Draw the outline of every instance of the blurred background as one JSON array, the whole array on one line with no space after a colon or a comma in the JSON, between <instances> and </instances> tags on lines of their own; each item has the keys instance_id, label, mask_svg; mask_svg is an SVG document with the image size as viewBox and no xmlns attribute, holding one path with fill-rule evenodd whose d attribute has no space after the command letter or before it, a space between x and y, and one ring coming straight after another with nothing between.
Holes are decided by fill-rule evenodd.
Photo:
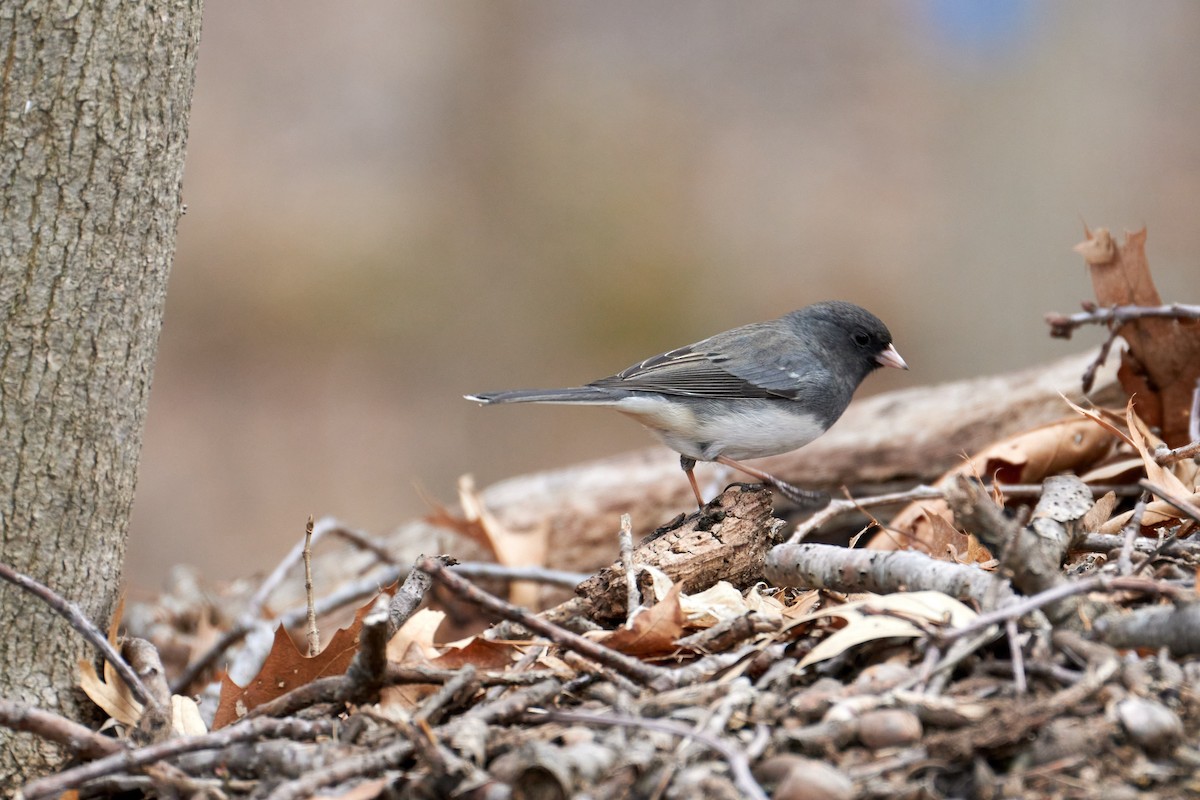
<instances>
[{"instance_id":1,"label":"blurred background","mask_svg":"<svg viewBox=\"0 0 1200 800\"><path fill-rule=\"evenodd\" d=\"M653 444L647 433L615 413L547 407L479 408L459 395L487 389L578 384L721 330L831 297L858 301L887 321L912 371L873 375L864 392L1017 369L1077 351L1102 339L1096 330L1068 342L1048 339L1043 312L1075 310L1092 293L1074 246L1086 223L1122 231L1149 225L1149 257L1165 300L1196 302L1200 229L1200 4L1022 0L804 3L455 1L439 3L214 3L207 5L192 114L181 223L134 507L127 576L134 589L158 587L173 563L193 563L212 579L245 576L272 566L302 533L307 514L331 514L369 531L385 531L426 511L422 494L453 502L456 476L471 471L480 484Z\"/></svg>"}]
</instances>

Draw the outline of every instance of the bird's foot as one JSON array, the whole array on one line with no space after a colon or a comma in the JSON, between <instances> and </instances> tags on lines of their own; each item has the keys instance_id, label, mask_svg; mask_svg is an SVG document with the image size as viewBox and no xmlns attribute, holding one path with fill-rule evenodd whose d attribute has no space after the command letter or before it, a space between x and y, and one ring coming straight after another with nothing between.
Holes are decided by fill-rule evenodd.
<instances>
[{"instance_id":1,"label":"bird's foot","mask_svg":"<svg viewBox=\"0 0 1200 800\"><path fill-rule=\"evenodd\" d=\"M828 493L821 491L804 489L778 479L773 479L772 484L783 496L804 510L814 510L828 505L831 499Z\"/></svg>"}]
</instances>

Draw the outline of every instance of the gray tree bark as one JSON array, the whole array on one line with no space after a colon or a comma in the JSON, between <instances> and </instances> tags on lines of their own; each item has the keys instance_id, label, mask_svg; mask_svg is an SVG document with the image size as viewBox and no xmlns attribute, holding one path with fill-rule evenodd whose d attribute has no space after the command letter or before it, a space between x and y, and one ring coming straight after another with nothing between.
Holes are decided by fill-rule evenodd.
<instances>
[{"instance_id":1,"label":"gray tree bark","mask_svg":"<svg viewBox=\"0 0 1200 800\"><path fill-rule=\"evenodd\" d=\"M0 559L77 603L94 622L106 629L117 596L144 421L181 201L181 181L201 19L201 0L152 0L148 2L35 0L0 4L0 315ZM63 621L13 586L0 583L0 696L85 719L89 704L76 689L76 662L92 653ZM31 736L0 731L0 788L53 768L62 755Z\"/></svg>"}]
</instances>

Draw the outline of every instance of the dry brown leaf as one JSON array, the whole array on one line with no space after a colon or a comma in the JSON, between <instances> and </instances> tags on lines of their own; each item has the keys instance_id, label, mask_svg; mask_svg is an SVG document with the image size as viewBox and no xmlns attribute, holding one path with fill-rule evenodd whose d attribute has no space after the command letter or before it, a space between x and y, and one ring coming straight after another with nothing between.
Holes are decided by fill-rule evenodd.
<instances>
[{"instance_id":1,"label":"dry brown leaf","mask_svg":"<svg viewBox=\"0 0 1200 800\"><path fill-rule=\"evenodd\" d=\"M785 607L783 611L784 618L790 622L797 619L805 617L810 614L812 609L820 600L821 595L819 590L814 589L806 591L797 597L795 601L790 605Z\"/></svg>"},{"instance_id":2,"label":"dry brown leaf","mask_svg":"<svg viewBox=\"0 0 1200 800\"><path fill-rule=\"evenodd\" d=\"M1152 530L1165 525L1173 526L1183 520L1185 524L1185 529L1179 532L1185 536L1190 526L1188 518L1172 505L1162 500L1155 500L1147 504L1141 523L1141 529L1146 530ZM1112 518L1098 528L1099 533L1118 534L1132 517L1134 511L1130 510ZM1181 498L1195 504L1200 504L1200 492L1184 494Z\"/></svg>"},{"instance_id":3,"label":"dry brown leaf","mask_svg":"<svg viewBox=\"0 0 1200 800\"><path fill-rule=\"evenodd\" d=\"M1103 463L1079 476L1082 481L1087 484L1102 483L1128 483L1135 482L1143 473L1143 463L1140 457L1132 456L1119 458Z\"/></svg>"},{"instance_id":4,"label":"dry brown leaf","mask_svg":"<svg viewBox=\"0 0 1200 800\"><path fill-rule=\"evenodd\" d=\"M1051 475L1067 471L1081 472L1097 462L1111 450L1111 440L1104 429L1098 426L1092 415L1088 419L1070 418L1033 429L992 445L941 477L935 484L940 487L948 486L961 474L982 476L1006 483L1036 483ZM936 516L948 521L953 518L945 501L916 501L900 511L883 530L872 537L868 546L873 549L890 550L905 548L918 549L940 558L947 558L946 544L954 543L952 553L973 563L987 562L991 557L983 547L958 541L933 521Z\"/></svg>"},{"instance_id":5,"label":"dry brown leaf","mask_svg":"<svg viewBox=\"0 0 1200 800\"><path fill-rule=\"evenodd\" d=\"M1172 470L1159 465L1155 459L1152 451L1160 442L1149 431L1141 420L1134 412L1134 399L1131 398L1126 411L1127 422L1131 441L1142 460L1147 479L1153 484L1176 496L1187 496L1193 487L1185 486Z\"/></svg>"},{"instance_id":6,"label":"dry brown leaf","mask_svg":"<svg viewBox=\"0 0 1200 800\"><path fill-rule=\"evenodd\" d=\"M143 706L133 697L132 692L106 660L104 664L105 679L101 679L90 660L82 659L78 662L79 678L79 685L86 695L111 718L128 727L135 727L143 712Z\"/></svg>"},{"instance_id":7,"label":"dry brown leaf","mask_svg":"<svg viewBox=\"0 0 1200 800\"><path fill-rule=\"evenodd\" d=\"M1086 409L1076 404L1060 392L1060 396L1068 406L1082 416L1090 420L1111 434L1130 446L1134 444L1129 435L1123 430L1109 417L1116 413L1103 409Z\"/></svg>"},{"instance_id":8,"label":"dry brown leaf","mask_svg":"<svg viewBox=\"0 0 1200 800\"><path fill-rule=\"evenodd\" d=\"M961 561L959 554L966 554L971 548L969 535L957 529L952 522L952 515L948 508L937 510L922 505L924 523L928 525L929 537L926 543L931 551L956 562ZM983 560L989 560L991 555L987 555Z\"/></svg>"},{"instance_id":9,"label":"dry brown leaf","mask_svg":"<svg viewBox=\"0 0 1200 800\"><path fill-rule=\"evenodd\" d=\"M172 721L173 730L179 735L184 736L206 734L208 730L198 705L193 698L179 695L172 695L171 699Z\"/></svg>"},{"instance_id":10,"label":"dry brown leaf","mask_svg":"<svg viewBox=\"0 0 1200 800\"><path fill-rule=\"evenodd\" d=\"M1150 432L1145 423L1136 413L1136 398L1131 398L1126 407L1125 420L1127 431L1120 428L1108 418L1110 412L1083 409L1067 400L1073 409L1105 431L1129 445L1136 453L1136 458L1123 458L1087 473L1084 481L1110 479L1130 472L1145 476L1149 482L1180 498L1195 497L1197 472L1194 462L1186 461L1177 462L1169 468L1159 465L1154 457L1154 450L1162 442ZM1109 518L1116 499L1106 495L1087 515L1085 529L1097 530L1102 533L1119 533L1132 517L1132 510ZM1142 530L1152 530L1166 524L1173 525L1186 518L1173 505L1161 500L1155 500L1147 505L1141 521Z\"/></svg>"},{"instance_id":11,"label":"dry brown leaf","mask_svg":"<svg viewBox=\"0 0 1200 800\"><path fill-rule=\"evenodd\" d=\"M761 590L768 585L760 582L753 585L745 592L744 599L747 610L760 614L782 618L785 608L779 594L773 591L768 594L763 594Z\"/></svg>"},{"instance_id":12,"label":"dry brown leaf","mask_svg":"<svg viewBox=\"0 0 1200 800\"><path fill-rule=\"evenodd\" d=\"M730 583L722 580L700 592L692 594L679 593L679 601L688 628L708 628L723 620L743 615L751 611L762 613L772 613L760 597L752 606L749 594L745 595ZM661 569L652 565L647 565L641 569L650 576L653 596L657 600L665 599L674 587L674 581Z\"/></svg>"},{"instance_id":13,"label":"dry brown leaf","mask_svg":"<svg viewBox=\"0 0 1200 800\"><path fill-rule=\"evenodd\" d=\"M1163 440L1172 448L1189 443L1188 430L1192 393L1200 377L1200 321L1140 317L1125 323L1117 330L1129 347L1122 355L1118 377L1125 392L1135 399L1138 414L1149 426L1163 430ZM1089 268L1097 303L1102 306L1140 305L1155 306L1163 304L1153 281L1145 252L1146 230L1127 234L1123 245L1117 246L1108 230L1101 228L1093 232L1085 230L1087 239L1075 248L1084 258Z\"/></svg>"},{"instance_id":14,"label":"dry brown leaf","mask_svg":"<svg viewBox=\"0 0 1200 800\"><path fill-rule=\"evenodd\" d=\"M613 631L606 631L592 637L606 646L632 656L647 658L670 655L677 650L675 643L684 633L685 615L680 602L681 584L674 584L662 600L634 615L628 624Z\"/></svg>"},{"instance_id":15,"label":"dry brown leaf","mask_svg":"<svg viewBox=\"0 0 1200 800\"><path fill-rule=\"evenodd\" d=\"M450 530L486 548L497 563L507 566L545 566L547 559L549 540L549 525L544 524L531 531L515 532L503 525L486 507L476 489L471 475L462 475L458 483L459 500L463 511L462 518L455 515L442 506L432 502L434 511L425 518L430 524ZM542 588L535 583L524 581L511 581L508 600L514 604L526 607L537 607Z\"/></svg>"},{"instance_id":16,"label":"dry brown leaf","mask_svg":"<svg viewBox=\"0 0 1200 800\"><path fill-rule=\"evenodd\" d=\"M1110 491L1097 500L1091 509L1080 519L1079 529L1085 531L1094 531L1109 520L1117 504L1117 498L1114 492Z\"/></svg>"},{"instance_id":17,"label":"dry brown leaf","mask_svg":"<svg viewBox=\"0 0 1200 800\"><path fill-rule=\"evenodd\" d=\"M144 709L141 703L135 699L131 690L108 660L103 661L104 678L101 678L90 660L82 659L77 664L79 672L79 686L92 701L114 720L128 727L134 727L140 719ZM108 642L118 650L120 621L123 616L125 597L122 593L113 612L107 634Z\"/></svg>"},{"instance_id":18,"label":"dry brown leaf","mask_svg":"<svg viewBox=\"0 0 1200 800\"><path fill-rule=\"evenodd\" d=\"M479 670L502 670L512 665L515 649L512 645L488 640L481 637L472 637L464 645L447 647L442 653L430 662L433 666L446 669L458 669L469 663Z\"/></svg>"},{"instance_id":19,"label":"dry brown leaf","mask_svg":"<svg viewBox=\"0 0 1200 800\"><path fill-rule=\"evenodd\" d=\"M440 652L434 643L437 631L446 617L446 612L426 608L418 611L402 624L389 641L387 647L387 657L389 661L400 664L413 663L427 663L438 656Z\"/></svg>"},{"instance_id":20,"label":"dry brown leaf","mask_svg":"<svg viewBox=\"0 0 1200 800\"><path fill-rule=\"evenodd\" d=\"M874 596L819 611L797 620L796 624L830 616L839 617L847 624L817 644L799 664L800 668L834 657L857 645L885 638L920 638L925 636L927 627L942 626L961 627L973 621L978 614L956 599L936 591L900 592L887 595Z\"/></svg>"},{"instance_id":21,"label":"dry brown leaf","mask_svg":"<svg viewBox=\"0 0 1200 800\"><path fill-rule=\"evenodd\" d=\"M396 633L388 645L388 661L408 665L426 665L437 668L457 669L469 663L481 670L503 670L512 665L515 648L511 645L475 637L440 649L433 643L435 633L444 618L444 613L424 609L411 617ZM384 709L413 710L427 697L439 688L437 684L401 684L381 689L379 706Z\"/></svg>"},{"instance_id":22,"label":"dry brown leaf","mask_svg":"<svg viewBox=\"0 0 1200 800\"><path fill-rule=\"evenodd\" d=\"M132 692L111 663L104 661L104 678L99 677L91 661L81 659L78 663L79 675L79 686L89 698L115 721L129 728L136 727L144 711L142 704L135 699ZM173 731L179 735L200 735L208 732L197 705L192 698L179 695L171 695L171 722ZM118 643L118 632L123 613L125 598L122 594L114 610L108 633L108 639L115 647Z\"/></svg>"},{"instance_id":23,"label":"dry brown leaf","mask_svg":"<svg viewBox=\"0 0 1200 800\"><path fill-rule=\"evenodd\" d=\"M272 648L259 672L246 687L240 687L226 674L222 675L220 697L213 724L214 730L236 721L254 708L318 678L343 674L358 651L358 641L363 619L373 606L375 597L370 602L359 608L352 623L346 628L337 631L323 650L315 656L308 657L299 649L283 626L277 628ZM396 586L384 590L384 594L393 594Z\"/></svg>"}]
</instances>

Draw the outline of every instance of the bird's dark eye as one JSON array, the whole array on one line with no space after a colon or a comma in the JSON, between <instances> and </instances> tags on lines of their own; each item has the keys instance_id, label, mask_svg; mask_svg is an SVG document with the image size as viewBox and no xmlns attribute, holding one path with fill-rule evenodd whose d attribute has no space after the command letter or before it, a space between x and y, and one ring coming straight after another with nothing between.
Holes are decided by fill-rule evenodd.
<instances>
[{"instance_id":1,"label":"bird's dark eye","mask_svg":"<svg viewBox=\"0 0 1200 800\"><path fill-rule=\"evenodd\" d=\"M863 331L858 331L853 334L852 339L855 344L860 347L864 347L870 343L870 335Z\"/></svg>"}]
</instances>

